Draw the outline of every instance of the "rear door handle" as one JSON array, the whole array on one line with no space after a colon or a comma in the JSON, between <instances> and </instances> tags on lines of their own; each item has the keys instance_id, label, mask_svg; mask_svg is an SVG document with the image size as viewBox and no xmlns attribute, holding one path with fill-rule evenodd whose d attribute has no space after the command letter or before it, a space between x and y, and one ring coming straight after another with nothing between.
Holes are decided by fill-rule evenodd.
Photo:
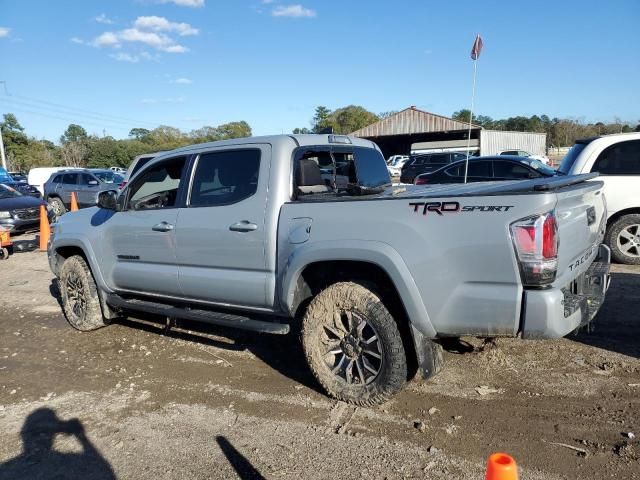
<instances>
[{"instance_id":1,"label":"rear door handle","mask_svg":"<svg viewBox=\"0 0 640 480\"><path fill-rule=\"evenodd\" d=\"M153 226L152 229L153 231L162 232L168 232L174 229L174 225L167 223L169 222L163 221Z\"/></svg>"},{"instance_id":2,"label":"rear door handle","mask_svg":"<svg viewBox=\"0 0 640 480\"><path fill-rule=\"evenodd\" d=\"M248 221L244 220L233 224L229 227L229 230L233 231L244 232L248 232L257 230L257 225Z\"/></svg>"}]
</instances>

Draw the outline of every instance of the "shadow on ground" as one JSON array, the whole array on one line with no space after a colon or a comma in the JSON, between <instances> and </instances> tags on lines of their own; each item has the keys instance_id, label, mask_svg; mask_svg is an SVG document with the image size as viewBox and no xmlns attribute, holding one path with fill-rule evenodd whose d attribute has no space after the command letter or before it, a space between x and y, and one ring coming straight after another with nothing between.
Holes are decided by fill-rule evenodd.
<instances>
[{"instance_id":1,"label":"shadow on ground","mask_svg":"<svg viewBox=\"0 0 640 480\"><path fill-rule=\"evenodd\" d=\"M249 462L247 458L240 453L224 436L217 436L216 440L220 448L229 462L236 472L239 478L243 480L264 480L264 478L256 468Z\"/></svg>"},{"instance_id":2,"label":"shadow on ground","mask_svg":"<svg viewBox=\"0 0 640 480\"><path fill-rule=\"evenodd\" d=\"M29 414L22 427L21 434L23 445L23 450L21 454L0 465L0 480L29 479L70 479L107 480L116 479L115 474L109 463L100 453L87 437L82 423L76 418L66 421L61 420L51 408L40 408ZM59 435L75 437L81 447L81 452L59 452L53 449L55 437Z\"/></svg>"},{"instance_id":3,"label":"shadow on ground","mask_svg":"<svg viewBox=\"0 0 640 480\"><path fill-rule=\"evenodd\" d=\"M599 312L590 326L589 331L584 330L568 338L582 343L626 355L635 358L640 358L640 275L627 273L612 273L611 284L605 301Z\"/></svg>"}]
</instances>

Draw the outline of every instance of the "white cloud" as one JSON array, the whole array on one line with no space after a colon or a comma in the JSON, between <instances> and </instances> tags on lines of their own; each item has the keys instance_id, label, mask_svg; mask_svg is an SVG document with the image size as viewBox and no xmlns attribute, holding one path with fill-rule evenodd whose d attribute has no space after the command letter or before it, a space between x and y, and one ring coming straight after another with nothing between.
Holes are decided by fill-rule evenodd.
<instances>
[{"instance_id":1,"label":"white cloud","mask_svg":"<svg viewBox=\"0 0 640 480\"><path fill-rule=\"evenodd\" d=\"M94 18L94 20L95 22L108 25L114 24L114 21L110 19L106 16L107 15L103 13Z\"/></svg>"},{"instance_id":2,"label":"white cloud","mask_svg":"<svg viewBox=\"0 0 640 480\"><path fill-rule=\"evenodd\" d=\"M6 27L0 27L0 38L4 38L9 36L11 29Z\"/></svg>"},{"instance_id":3,"label":"white cloud","mask_svg":"<svg viewBox=\"0 0 640 480\"><path fill-rule=\"evenodd\" d=\"M120 45L119 38L117 34L113 32L104 32L92 41L92 45L98 47L109 46L116 47Z\"/></svg>"},{"instance_id":4,"label":"white cloud","mask_svg":"<svg viewBox=\"0 0 640 480\"><path fill-rule=\"evenodd\" d=\"M170 53L185 53L189 51L189 49L181 45L175 44L177 45L173 45L160 49L165 52Z\"/></svg>"},{"instance_id":5,"label":"white cloud","mask_svg":"<svg viewBox=\"0 0 640 480\"><path fill-rule=\"evenodd\" d=\"M283 6L278 6L272 10L272 16L277 17L306 18L311 18L316 16L316 11L306 8L299 4Z\"/></svg>"},{"instance_id":6,"label":"white cloud","mask_svg":"<svg viewBox=\"0 0 640 480\"><path fill-rule=\"evenodd\" d=\"M116 52L118 53L108 55L112 58L118 61L126 62L131 63L137 63L141 60L139 56L126 53L122 52Z\"/></svg>"},{"instance_id":7,"label":"white cloud","mask_svg":"<svg viewBox=\"0 0 640 480\"><path fill-rule=\"evenodd\" d=\"M172 83L184 85L188 85L193 83L193 81L188 78L184 77L180 77L182 78L178 78L170 82Z\"/></svg>"},{"instance_id":8,"label":"white cloud","mask_svg":"<svg viewBox=\"0 0 640 480\"><path fill-rule=\"evenodd\" d=\"M83 40L78 37L73 37L69 40L73 43L80 44L85 44L84 40Z\"/></svg>"},{"instance_id":9,"label":"white cloud","mask_svg":"<svg viewBox=\"0 0 640 480\"><path fill-rule=\"evenodd\" d=\"M161 3L165 4L168 3L172 3L178 6L182 6L195 8L204 7L205 5L205 0L157 0L156 3Z\"/></svg>"},{"instance_id":10,"label":"white cloud","mask_svg":"<svg viewBox=\"0 0 640 480\"><path fill-rule=\"evenodd\" d=\"M262 0L261 3L266 5L275 3L276 0Z\"/></svg>"},{"instance_id":11,"label":"white cloud","mask_svg":"<svg viewBox=\"0 0 640 480\"><path fill-rule=\"evenodd\" d=\"M175 32L182 36L197 35L200 31L187 23L172 22L163 17L155 16L141 16L136 19L134 23L134 27L145 30Z\"/></svg>"}]
</instances>

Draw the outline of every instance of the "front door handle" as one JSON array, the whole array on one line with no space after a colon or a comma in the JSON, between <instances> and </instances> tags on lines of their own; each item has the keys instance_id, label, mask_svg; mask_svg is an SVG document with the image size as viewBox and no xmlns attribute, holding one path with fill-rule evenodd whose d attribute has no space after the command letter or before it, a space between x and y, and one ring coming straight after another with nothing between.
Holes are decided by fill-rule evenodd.
<instances>
[{"instance_id":1,"label":"front door handle","mask_svg":"<svg viewBox=\"0 0 640 480\"><path fill-rule=\"evenodd\" d=\"M255 224L245 220L232 224L229 228L229 230L233 231L244 232L248 232L257 230L258 226Z\"/></svg>"},{"instance_id":2,"label":"front door handle","mask_svg":"<svg viewBox=\"0 0 640 480\"><path fill-rule=\"evenodd\" d=\"M167 223L169 222L163 221L153 226L152 229L153 231L162 232L168 232L174 229L174 225Z\"/></svg>"}]
</instances>

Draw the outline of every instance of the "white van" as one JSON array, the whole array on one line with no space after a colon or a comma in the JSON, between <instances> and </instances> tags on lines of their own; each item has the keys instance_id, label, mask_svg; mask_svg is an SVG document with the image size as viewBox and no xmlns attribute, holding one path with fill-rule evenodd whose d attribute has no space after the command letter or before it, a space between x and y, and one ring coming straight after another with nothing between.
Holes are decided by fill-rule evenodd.
<instances>
[{"instance_id":1,"label":"white van","mask_svg":"<svg viewBox=\"0 0 640 480\"><path fill-rule=\"evenodd\" d=\"M27 182L38 189L43 196L44 194L43 184L50 178L50 176L54 173L61 170L70 169L70 167L37 167L29 170Z\"/></svg>"}]
</instances>

